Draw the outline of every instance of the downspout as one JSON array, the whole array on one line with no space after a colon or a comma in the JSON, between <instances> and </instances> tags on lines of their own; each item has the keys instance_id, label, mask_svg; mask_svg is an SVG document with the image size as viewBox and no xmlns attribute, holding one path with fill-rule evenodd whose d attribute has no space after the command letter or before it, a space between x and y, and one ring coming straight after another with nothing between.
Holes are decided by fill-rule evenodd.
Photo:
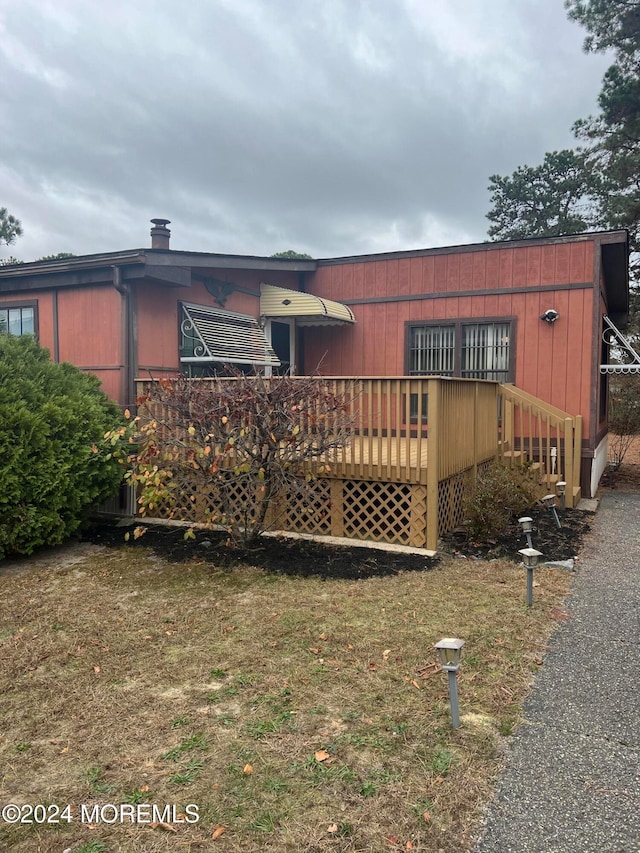
<instances>
[{"instance_id":1,"label":"downspout","mask_svg":"<svg viewBox=\"0 0 640 853\"><path fill-rule=\"evenodd\" d=\"M53 335L53 350L52 355L54 363L59 363L59 326L58 303L58 291L57 288L52 291L52 313Z\"/></svg>"},{"instance_id":2,"label":"downspout","mask_svg":"<svg viewBox=\"0 0 640 853\"><path fill-rule=\"evenodd\" d=\"M296 374L305 376L305 338L303 328L296 324L295 332L296 334L295 359L296 363ZM306 294L307 290L306 281L307 283L307 274L304 272L298 272L298 291Z\"/></svg>"},{"instance_id":3,"label":"downspout","mask_svg":"<svg viewBox=\"0 0 640 853\"><path fill-rule=\"evenodd\" d=\"M132 407L135 397L133 367L132 362L133 348L133 329L131 303L132 297L130 285L122 281L122 272L120 266L112 266L112 284L121 296L121 322L120 345L121 359L120 382L120 403L122 407Z\"/></svg>"}]
</instances>

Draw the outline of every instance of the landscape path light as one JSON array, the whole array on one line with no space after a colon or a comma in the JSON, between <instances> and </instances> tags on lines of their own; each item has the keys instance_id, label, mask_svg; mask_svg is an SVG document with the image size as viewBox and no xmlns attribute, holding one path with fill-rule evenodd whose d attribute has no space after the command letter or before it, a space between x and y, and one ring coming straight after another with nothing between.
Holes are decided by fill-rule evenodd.
<instances>
[{"instance_id":1,"label":"landscape path light","mask_svg":"<svg viewBox=\"0 0 640 853\"><path fill-rule=\"evenodd\" d=\"M531 549L533 548L531 534L533 530L533 519L530 517L523 517L518 519L518 522L522 527L523 532L526 536L528 548Z\"/></svg>"},{"instance_id":2,"label":"landscape path light","mask_svg":"<svg viewBox=\"0 0 640 853\"><path fill-rule=\"evenodd\" d=\"M557 513L556 506L556 494L549 494L540 499L544 506L552 511L555 521L557 527L561 528L560 520Z\"/></svg>"},{"instance_id":3,"label":"landscape path light","mask_svg":"<svg viewBox=\"0 0 640 853\"><path fill-rule=\"evenodd\" d=\"M532 607L533 601L533 576L535 567L538 565L539 558L542 556L542 552L532 548L520 549L518 553L522 555L523 559L523 563L527 571L526 603L528 607Z\"/></svg>"},{"instance_id":4,"label":"landscape path light","mask_svg":"<svg viewBox=\"0 0 640 853\"><path fill-rule=\"evenodd\" d=\"M455 730L460 726L456 676L460 666L461 655L461 651L466 641L458 638L444 638L434 645L439 656L443 671L447 671L448 679L452 725Z\"/></svg>"},{"instance_id":5,"label":"landscape path light","mask_svg":"<svg viewBox=\"0 0 640 853\"><path fill-rule=\"evenodd\" d=\"M567 485L565 481L558 481L556 484L556 490L560 498L562 511L566 509L566 485Z\"/></svg>"}]
</instances>

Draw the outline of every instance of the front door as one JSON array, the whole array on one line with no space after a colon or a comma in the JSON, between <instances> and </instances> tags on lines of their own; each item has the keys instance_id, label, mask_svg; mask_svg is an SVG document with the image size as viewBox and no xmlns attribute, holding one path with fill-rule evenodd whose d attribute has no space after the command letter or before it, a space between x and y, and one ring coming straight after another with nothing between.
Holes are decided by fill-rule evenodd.
<instances>
[{"instance_id":1,"label":"front door","mask_svg":"<svg viewBox=\"0 0 640 853\"><path fill-rule=\"evenodd\" d=\"M281 363L280 368L274 368L274 371L279 375L295 374L295 320L287 321L271 320L269 323L269 330L267 335L270 340L271 346Z\"/></svg>"}]
</instances>

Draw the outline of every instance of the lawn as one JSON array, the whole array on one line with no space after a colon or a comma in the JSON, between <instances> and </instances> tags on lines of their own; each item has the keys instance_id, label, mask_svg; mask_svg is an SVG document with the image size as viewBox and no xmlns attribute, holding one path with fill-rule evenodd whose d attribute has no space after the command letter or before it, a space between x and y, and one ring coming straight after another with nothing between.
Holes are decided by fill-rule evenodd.
<instances>
[{"instance_id":1,"label":"lawn","mask_svg":"<svg viewBox=\"0 0 640 853\"><path fill-rule=\"evenodd\" d=\"M95 853L177 851L440 851L458 853L468 847L503 760L505 744L520 716L522 702L561 611L570 578L565 571L537 570L534 610L526 611L524 570L509 562L447 559L428 570L353 581L274 575L252 567L219 570L200 560L171 564L146 548L106 548L85 543L0 568L4 595L0 604L0 803L47 805L33 817L64 815L57 824L0 825L0 849L21 853ZM438 668L433 643L445 635L466 639L459 683L462 728L451 730L445 676ZM142 821L155 817L150 806L176 805L168 820L132 824L127 816L139 806ZM91 811L106 804L125 805L124 821L111 823L115 810Z\"/></svg>"}]
</instances>

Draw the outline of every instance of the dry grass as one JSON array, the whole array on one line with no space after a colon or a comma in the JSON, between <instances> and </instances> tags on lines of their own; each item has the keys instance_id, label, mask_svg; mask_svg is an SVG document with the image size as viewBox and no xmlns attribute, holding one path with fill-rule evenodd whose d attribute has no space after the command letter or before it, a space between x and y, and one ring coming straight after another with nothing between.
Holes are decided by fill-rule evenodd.
<instances>
[{"instance_id":1,"label":"dry grass","mask_svg":"<svg viewBox=\"0 0 640 853\"><path fill-rule=\"evenodd\" d=\"M198 563L171 565L145 552L78 546L2 571L3 595L0 605L0 802L74 804L73 819L56 827L0 825L0 848L21 853L75 851L308 851L464 851L501 763L503 737L511 731L568 587L567 573L539 570L532 613L524 605L524 572L512 564L461 560L445 562L433 571L353 582L269 576L256 569L216 572ZM90 825L80 823L80 804L130 802L198 804L200 823L179 825L176 833L148 826ZM467 639L459 686L463 727L454 732L449 725L446 680L436 667L432 642L451 634ZM217 826L225 828L216 840L211 839Z\"/></svg>"}]
</instances>

